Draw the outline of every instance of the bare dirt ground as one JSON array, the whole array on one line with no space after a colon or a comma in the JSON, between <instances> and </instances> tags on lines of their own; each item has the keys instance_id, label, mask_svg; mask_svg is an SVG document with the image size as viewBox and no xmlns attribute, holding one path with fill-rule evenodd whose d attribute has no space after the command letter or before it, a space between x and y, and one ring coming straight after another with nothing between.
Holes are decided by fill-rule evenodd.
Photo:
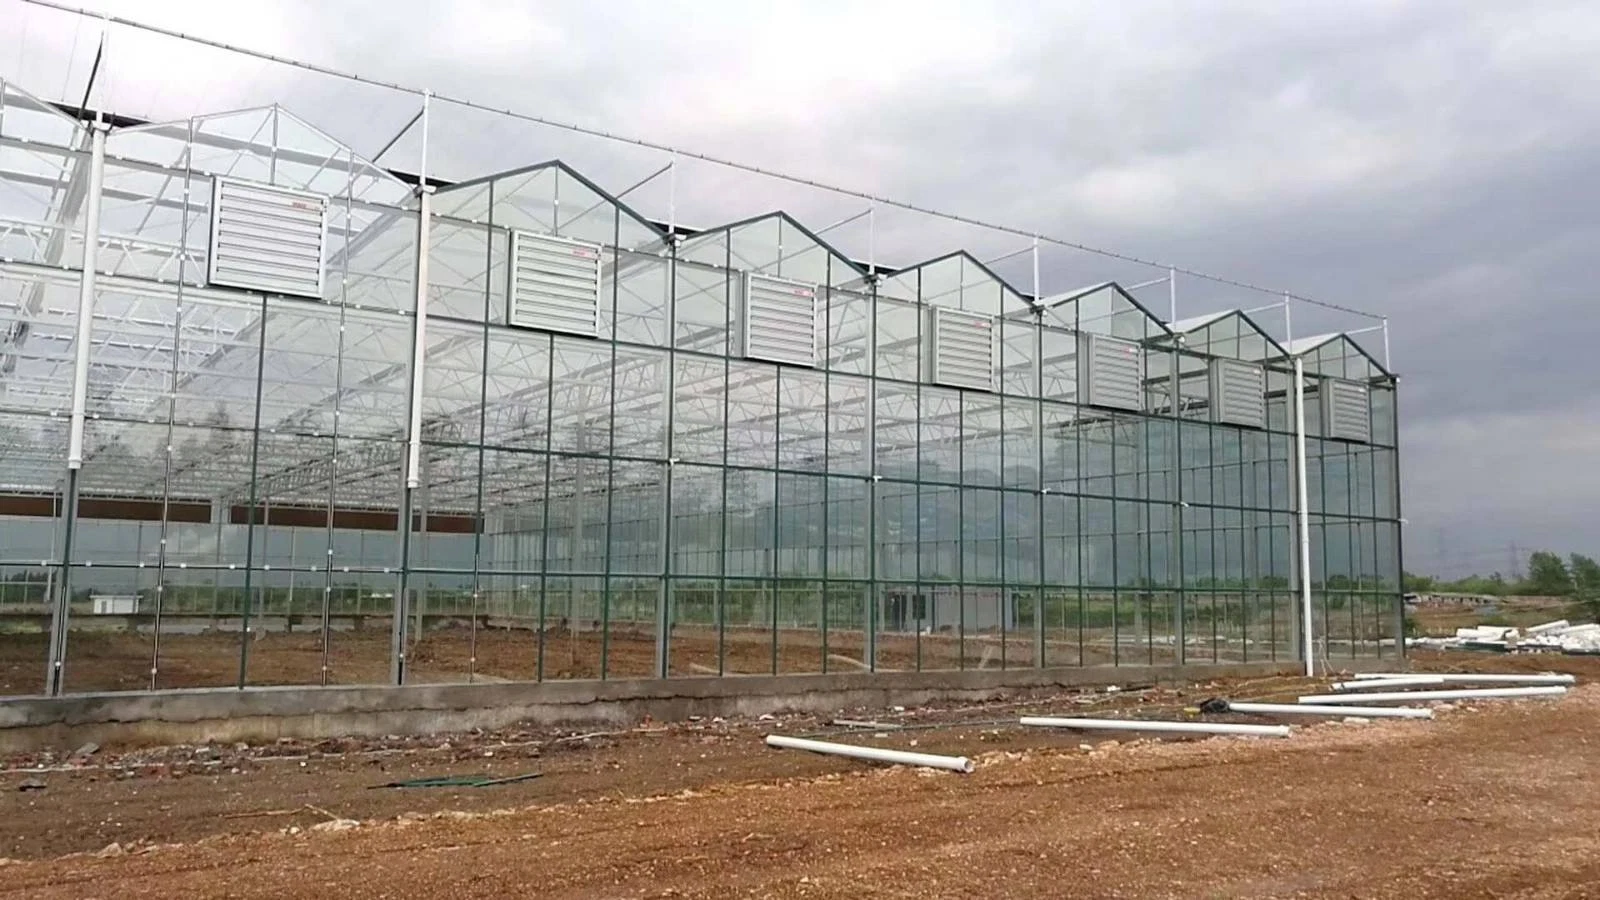
<instances>
[{"instance_id":1,"label":"bare dirt ground","mask_svg":"<svg viewBox=\"0 0 1600 900\"><path fill-rule=\"evenodd\" d=\"M1441 709L1436 721L1306 724L1287 740L1084 743L1082 736L1001 725L1023 711L1175 714L1209 696L1289 698L1312 684L1299 678L1162 689L1042 694L962 708L850 711L851 716L917 727L865 732L850 740L973 756L979 767L972 776L894 768L763 748L764 732L842 731L808 717L654 724L604 736L529 731L247 747L106 748L72 762L50 756L10 759L0 780L1 897L961 897L1257 897L1556 898L1600 896L1600 777L1600 684L1586 684L1558 701L1489 701ZM1457 655L1415 659L1419 667L1446 670L1565 670L1600 679L1600 659ZM541 778L486 788L377 789L372 786L398 778L486 772L503 777L533 771Z\"/></svg>"}]
</instances>

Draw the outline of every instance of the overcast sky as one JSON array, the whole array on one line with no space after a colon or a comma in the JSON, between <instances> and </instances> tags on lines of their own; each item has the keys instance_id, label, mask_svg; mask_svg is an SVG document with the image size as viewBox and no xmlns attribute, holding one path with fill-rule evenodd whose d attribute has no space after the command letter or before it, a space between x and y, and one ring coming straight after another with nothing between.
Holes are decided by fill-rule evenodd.
<instances>
[{"instance_id":1,"label":"overcast sky","mask_svg":"<svg viewBox=\"0 0 1600 900\"><path fill-rule=\"evenodd\" d=\"M1600 5L1592 2L1215 2L1114 4L753 2L392 2L81 0L85 6L368 75L655 140L1382 313L1391 317L1393 366L1400 373L1407 568L1445 572L1509 570L1510 544L1600 554L1600 288ZM133 113L177 116L278 99L363 152L374 153L408 117L415 101L212 55L185 57L117 30L108 49L109 92ZM613 190L653 169L662 156L549 136L547 152L482 121L438 115L430 152L440 175L459 178L555 155L578 156ZM0 17L21 24L0 38L0 67L37 94L80 94L99 26L3 0ZM1180 315L1270 302L1270 297L1180 279ZM679 201L687 222L748 200L752 190L705 172L697 206ZM1138 271L1078 256L1050 260L1062 289L1104 274L1134 280ZM769 206L799 206L814 220L862 206L771 186ZM931 256L956 239L1002 253L1013 238L919 230ZM1355 329L1364 323L1305 312L1305 322ZM384 162L403 167L419 148L408 138ZM638 194L640 204L664 203L659 182ZM898 249L884 216L885 254ZM499 156L471 157L487 143Z\"/></svg>"}]
</instances>

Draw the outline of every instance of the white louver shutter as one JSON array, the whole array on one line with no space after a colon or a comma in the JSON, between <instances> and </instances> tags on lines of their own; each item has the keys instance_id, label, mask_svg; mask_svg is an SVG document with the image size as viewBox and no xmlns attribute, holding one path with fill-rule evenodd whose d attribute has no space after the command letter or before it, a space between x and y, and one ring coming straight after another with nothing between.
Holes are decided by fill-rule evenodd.
<instances>
[{"instance_id":1,"label":"white louver shutter","mask_svg":"<svg viewBox=\"0 0 1600 900\"><path fill-rule=\"evenodd\" d=\"M599 302L602 252L600 246L544 235L515 231L511 235L511 256L507 319L509 325L595 337L599 332Z\"/></svg>"},{"instance_id":2,"label":"white louver shutter","mask_svg":"<svg viewBox=\"0 0 1600 900\"><path fill-rule=\"evenodd\" d=\"M1213 359L1210 368L1210 405L1213 421L1253 428L1264 428L1266 415L1265 388L1265 373L1262 367L1253 363L1228 359Z\"/></svg>"},{"instance_id":3,"label":"white louver shutter","mask_svg":"<svg viewBox=\"0 0 1600 900\"><path fill-rule=\"evenodd\" d=\"M996 370L996 328L992 318L977 313L935 306L931 311L931 367L930 380L938 384L991 391L995 390Z\"/></svg>"},{"instance_id":4,"label":"white louver shutter","mask_svg":"<svg viewBox=\"0 0 1600 900\"><path fill-rule=\"evenodd\" d=\"M753 273L746 273L742 316L743 353L746 357L787 364L813 367L817 365L818 347L817 300L818 290L816 286Z\"/></svg>"},{"instance_id":5,"label":"white louver shutter","mask_svg":"<svg viewBox=\"0 0 1600 900\"><path fill-rule=\"evenodd\" d=\"M211 219L211 248L206 276L209 284L316 298L322 298L328 199L318 194L216 177L213 188Z\"/></svg>"},{"instance_id":6,"label":"white louver shutter","mask_svg":"<svg viewBox=\"0 0 1600 900\"><path fill-rule=\"evenodd\" d=\"M1145 370L1145 358L1139 344L1102 335L1085 333L1080 335L1080 382L1084 387L1084 396L1089 405L1136 411L1142 410L1144 405L1143 386Z\"/></svg>"},{"instance_id":7,"label":"white louver shutter","mask_svg":"<svg viewBox=\"0 0 1600 900\"><path fill-rule=\"evenodd\" d=\"M1368 443L1371 437L1371 421L1369 388L1363 384L1333 379L1324 379L1319 387L1322 406L1324 436L1331 438Z\"/></svg>"}]
</instances>

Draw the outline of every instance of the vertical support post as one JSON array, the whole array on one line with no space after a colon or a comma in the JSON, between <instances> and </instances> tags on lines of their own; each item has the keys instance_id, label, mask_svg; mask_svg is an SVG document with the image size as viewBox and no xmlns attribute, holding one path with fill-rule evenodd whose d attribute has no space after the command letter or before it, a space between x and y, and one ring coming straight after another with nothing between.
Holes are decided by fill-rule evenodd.
<instances>
[{"instance_id":1,"label":"vertical support post","mask_svg":"<svg viewBox=\"0 0 1600 900\"><path fill-rule=\"evenodd\" d=\"M676 354L675 347L676 322L675 297L677 257L677 238L669 235L671 255L668 260L668 277L664 292L667 345L666 398L663 422L663 446L666 452L666 465L662 470L664 478L661 515L661 577L659 581L655 649L656 677L664 679L669 675L674 592L671 580L673 547L673 492L677 460L674 440L675 420Z\"/></svg>"},{"instance_id":2,"label":"vertical support post","mask_svg":"<svg viewBox=\"0 0 1600 900\"><path fill-rule=\"evenodd\" d=\"M430 93L424 92L422 96L420 165L418 171L418 228L413 339L409 394L407 452L404 481L397 524L399 535L399 568L393 605L391 636L391 683L398 685L405 682L409 641L409 594L412 589L410 576L414 493L421 483L421 448L422 404L425 381L428 269L432 188L428 185L427 162Z\"/></svg>"},{"instance_id":3,"label":"vertical support post","mask_svg":"<svg viewBox=\"0 0 1600 900\"><path fill-rule=\"evenodd\" d=\"M1296 356L1294 362L1296 425L1296 475L1298 495L1297 502L1299 541L1299 580L1305 673L1308 678L1314 676L1314 646L1312 608L1308 488L1307 477L1306 424L1303 358Z\"/></svg>"},{"instance_id":4,"label":"vertical support post","mask_svg":"<svg viewBox=\"0 0 1600 900\"><path fill-rule=\"evenodd\" d=\"M70 614L72 556L77 520L80 470L83 464L89 374L100 215L104 172L106 125L98 121L91 126L91 152L88 188L85 201L84 244L74 349L75 353L66 483L62 518L64 527L60 573L53 603L45 692L51 696L59 695L63 690L66 648Z\"/></svg>"},{"instance_id":5,"label":"vertical support post","mask_svg":"<svg viewBox=\"0 0 1600 900\"><path fill-rule=\"evenodd\" d=\"M1398 390L1397 379L1391 378L1391 392L1393 396L1390 405L1392 447L1389 451L1391 479L1394 551L1393 573L1397 579L1394 585L1394 600L1395 632L1397 644L1397 656L1402 659L1406 656L1406 648L1404 588L1404 521L1400 484Z\"/></svg>"},{"instance_id":6,"label":"vertical support post","mask_svg":"<svg viewBox=\"0 0 1600 900\"><path fill-rule=\"evenodd\" d=\"M676 259L676 200L677 192L676 171L677 155L673 154L669 157L668 172L668 209L667 228L669 239Z\"/></svg>"},{"instance_id":7,"label":"vertical support post","mask_svg":"<svg viewBox=\"0 0 1600 900\"><path fill-rule=\"evenodd\" d=\"M1185 571L1186 559L1184 550L1185 520L1184 512L1187 507L1183 492L1184 472L1181 368L1181 358L1175 346L1169 359L1169 412L1172 430L1173 529L1172 533L1173 563L1176 570L1177 597L1172 614L1172 623L1174 646L1174 662L1179 666L1187 664L1187 619L1189 594Z\"/></svg>"},{"instance_id":8,"label":"vertical support post","mask_svg":"<svg viewBox=\"0 0 1600 900\"><path fill-rule=\"evenodd\" d=\"M1034 538L1037 543L1037 568L1034 593L1034 614L1035 622L1034 646L1035 668L1044 668L1046 664L1045 568L1045 505L1043 451L1044 419L1043 360L1043 299L1040 266L1039 238L1034 236L1030 248L1031 259L1034 342L1033 378L1035 390L1034 443L1040 489L1036 502L1037 514Z\"/></svg>"},{"instance_id":9,"label":"vertical support post","mask_svg":"<svg viewBox=\"0 0 1600 900\"><path fill-rule=\"evenodd\" d=\"M863 661L871 672L877 672L877 628L883 595L880 589L878 570L878 487L880 477L877 470L877 450L878 435L876 425L877 399L877 290L878 278L869 261L867 329L867 390L864 446L867 481L867 510L868 594L864 620Z\"/></svg>"},{"instance_id":10,"label":"vertical support post","mask_svg":"<svg viewBox=\"0 0 1600 900\"><path fill-rule=\"evenodd\" d=\"M1381 325L1383 345L1384 367L1386 370L1393 371L1390 356L1390 344L1389 321L1388 317L1384 316L1381 320Z\"/></svg>"},{"instance_id":11,"label":"vertical support post","mask_svg":"<svg viewBox=\"0 0 1600 900\"><path fill-rule=\"evenodd\" d=\"M1169 289L1169 324L1176 322L1178 319L1177 306L1176 281L1176 268L1169 268L1167 280Z\"/></svg>"}]
</instances>

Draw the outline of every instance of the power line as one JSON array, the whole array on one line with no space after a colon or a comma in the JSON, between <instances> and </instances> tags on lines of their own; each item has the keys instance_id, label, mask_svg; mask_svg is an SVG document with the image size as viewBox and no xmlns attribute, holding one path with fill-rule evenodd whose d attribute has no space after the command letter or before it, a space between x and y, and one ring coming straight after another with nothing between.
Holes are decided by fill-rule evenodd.
<instances>
[{"instance_id":1,"label":"power line","mask_svg":"<svg viewBox=\"0 0 1600 900\"><path fill-rule=\"evenodd\" d=\"M86 17L265 60L324 75L415 95L429 94L434 102L441 102L692 159L890 207L1023 238L1027 238L1112 259L1167 270L1222 285L1268 294L1378 321L1388 321L1386 316L1290 292L1200 271L962 215L945 212L894 199L665 144L569 122L562 122L506 108L498 108L467 99L428 91L224 42L117 16L95 12L51 0L19 0L24 3Z\"/></svg>"}]
</instances>

